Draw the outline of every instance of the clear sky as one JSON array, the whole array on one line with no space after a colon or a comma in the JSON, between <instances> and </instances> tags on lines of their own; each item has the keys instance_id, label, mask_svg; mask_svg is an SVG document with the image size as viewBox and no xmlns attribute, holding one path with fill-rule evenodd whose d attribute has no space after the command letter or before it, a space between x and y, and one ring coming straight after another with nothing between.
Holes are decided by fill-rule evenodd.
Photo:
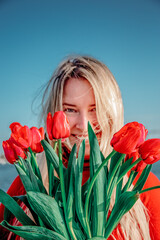
<instances>
[{"instance_id":1,"label":"clear sky","mask_svg":"<svg viewBox=\"0 0 160 240\"><path fill-rule=\"evenodd\" d=\"M73 54L87 54L95 57L102 61L109 67L116 79L120 87L124 103L125 113L125 122L134 121L142 122L148 129L150 134L160 138L160 0L81 0L81 1L69 0L0 0L0 99L0 144L10 136L9 124L13 122L17 121L24 125L32 126L37 124L38 117L34 115L31 109L31 105L34 98L42 84L49 80L56 66L66 55ZM2 149L0 145L0 153L2 153Z\"/></svg>"}]
</instances>

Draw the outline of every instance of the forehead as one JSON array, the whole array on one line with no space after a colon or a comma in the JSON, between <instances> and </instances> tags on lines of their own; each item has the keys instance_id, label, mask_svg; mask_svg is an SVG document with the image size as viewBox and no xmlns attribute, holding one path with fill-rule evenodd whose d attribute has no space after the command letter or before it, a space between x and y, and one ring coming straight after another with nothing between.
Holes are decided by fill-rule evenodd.
<instances>
[{"instance_id":1,"label":"forehead","mask_svg":"<svg viewBox=\"0 0 160 240\"><path fill-rule=\"evenodd\" d=\"M92 105L93 104L95 103L95 98L92 86L91 85L86 79L82 78L69 78L65 83L63 91L63 103L70 102L70 101L75 102L87 100L89 103L90 101Z\"/></svg>"}]
</instances>

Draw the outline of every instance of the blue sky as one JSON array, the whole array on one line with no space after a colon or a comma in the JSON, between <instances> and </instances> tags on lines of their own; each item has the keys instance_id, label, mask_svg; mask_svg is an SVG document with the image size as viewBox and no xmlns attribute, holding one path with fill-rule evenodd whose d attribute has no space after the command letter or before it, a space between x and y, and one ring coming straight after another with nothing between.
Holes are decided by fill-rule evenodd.
<instances>
[{"instance_id":1,"label":"blue sky","mask_svg":"<svg viewBox=\"0 0 160 240\"><path fill-rule=\"evenodd\" d=\"M160 31L160 0L83 0L79 1L71 0L42 0L0 0L0 81L1 85L0 102L0 145L2 141L8 139L10 134L9 126L12 122L17 121L24 125L32 126L37 124L38 117L32 112L31 107L32 102L38 90L45 82L49 80L56 66L66 55L73 54L87 54L95 57L102 61L109 67L116 79L121 89L125 111L125 122L134 121L142 122L148 129L151 136L160 137ZM1 145L0 147L0 153L2 153Z\"/></svg>"}]
</instances>

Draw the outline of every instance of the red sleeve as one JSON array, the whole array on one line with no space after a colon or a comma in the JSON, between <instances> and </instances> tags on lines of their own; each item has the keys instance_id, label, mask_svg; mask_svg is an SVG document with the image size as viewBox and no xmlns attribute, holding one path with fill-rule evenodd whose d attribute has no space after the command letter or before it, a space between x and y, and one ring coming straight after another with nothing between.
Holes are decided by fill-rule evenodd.
<instances>
[{"instance_id":1,"label":"red sleeve","mask_svg":"<svg viewBox=\"0 0 160 240\"><path fill-rule=\"evenodd\" d=\"M140 195L141 200L148 210L149 215L150 219L149 225L150 227L150 231L151 239L154 240L160 240L160 189L156 189L144 193ZM143 189L149 188L155 186L160 185L160 182L158 178L152 173L150 173L148 178L145 184Z\"/></svg>"},{"instance_id":2,"label":"red sleeve","mask_svg":"<svg viewBox=\"0 0 160 240\"><path fill-rule=\"evenodd\" d=\"M17 176L11 185L7 192L10 196L15 196L24 195L26 193L22 183L19 176ZM7 238L7 236L9 232L7 230L0 226L0 239L2 240L6 240ZM4 205L0 204L0 222L2 222L4 218L4 207L5 209ZM13 220L12 218L11 220Z\"/></svg>"},{"instance_id":3,"label":"red sleeve","mask_svg":"<svg viewBox=\"0 0 160 240\"><path fill-rule=\"evenodd\" d=\"M160 198L160 189L156 189L144 193L140 195L141 200L148 210L149 218L150 216L149 224L151 240L160 240ZM143 188L144 189L150 188L151 187L160 185L160 182L158 178L152 173L150 173L146 182ZM118 234L115 228L113 232L112 231L112 236L109 237L108 240L119 239L124 239L124 237L121 230L119 223L118 225L118 229L119 235L116 234ZM134 183L132 184L136 184L135 183L141 174L139 173Z\"/></svg>"}]
</instances>

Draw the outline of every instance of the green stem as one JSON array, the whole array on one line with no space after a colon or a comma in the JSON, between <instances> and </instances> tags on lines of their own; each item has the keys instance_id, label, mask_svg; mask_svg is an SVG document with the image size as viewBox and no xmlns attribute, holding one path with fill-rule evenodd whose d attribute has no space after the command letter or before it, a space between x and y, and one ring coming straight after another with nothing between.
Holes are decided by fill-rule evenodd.
<instances>
[{"instance_id":1,"label":"green stem","mask_svg":"<svg viewBox=\"0 0 160 240\"><path fill-rule=\"evenodd\" d=\"M115 173L121 162L124 157L125 154L122 154L113 170L111 174L107 188L107 199L108 197L106 209L107 216L108 214L110 203L111 196L115 186L113 186L112 184ZM142 160L140 159L139 159L136 161L123 171L119 178L118 179L115 183L115 185L119 185L118 184L126 173L130 170L138 163ZM112 185L112 190L110 193L110 189L111 185ZM109 197L108 195L109 192Z\"/></svg>"},{"instance_id":2,"label":"green stem","mask_svg":"<svg viewBox=\"0 0 160 240\"><path fill-rule=\"evenodd\" d=\"M89 233L89 237L91 238L91 234L89 225L88 212L89 200L90 196L94 183L96 180L101 170L104 166L109 160L116 152L114 149L102 163L99 167L98 169L91 180L90 184L89 185L87 194L85 202L84 210L86 222L87 229Z\"/></svg>"},{"instance_id":3,"label":"green stem","mask_svg":"<svg viewBox=\"0 0 160 240\"><path fill-rule=\"evenodd\" d=\"M110 176L107 188L107 195L110 189L111 184L113 180L115 174L119 166L125 155L126 154L122 154L118 160L116 164L111 173L111 176Z\"/></svg>"},{"instance_id":4,"label":"green stem","mask_svg":"<svg viewBox=\"0 0 160 240\"><path fill-rule=\"evenodd\" d=\"M139 194L141 194L145 192L149 191L160 188L160 184L159 186L156 186L152 187L139 191Z\"/></svg>"},{"instance_id":5,"label":"green stem","mask_svg":"<svg viewBox=\"0 0 160 240\"><path fill-rule=\"evenodd\" d=\"M51 162L49 161L47 161L48 168L48 172L49 186L49 195L52 196L53 185L54 181L54 168ZM53 147L54 151L56 151L57 145L57 141L55 142Z\"/></svg>"},{"instance_id":6,"label":"green stem","mask_svg":"<svg viewBox=\"0 0 160 240\"><path fill-rule=\"evenodd\" d=\"M57 145L58 142L56 140L53 147L54 151L56 151Z\"/></svg>"},{"instance_id":7,"label":"green stem","mask_svg":"<svg viewBox=\"0 0 160 240\"><path fill-rule=\"evenodd\" d=\"M34 169L35 167L34 171L38 178L42 181L42 177L40 172L36 158L31 148L30 147L28 148L31 155L31 157L33 161ZM33 169L33 166L32 167Z\"/></svg>"},{"instance_id":8,"label":"green stem","mask_svg":"<svg viewBox=\"0 0 160 240\"><path fill-rule=\"evenodd\" d=\"M14 164L19 164L20 167L25 171L26 168L22 160L20 158L17 163L16 161Z\"/></svg>"},{"instance_id":9,"label":"green stem","mask_svg":"<svg viewBox=\"0 0 160 240\"><path fill-rule=\"evenodd\" d=\"M53 182L54 174L53 170L54 172L54 169L52 164L49 165L48 173L49 187L49 195L52 196Z\"/></svg>"},{"instance_id":10,"label":"green stem","mask_svg":"<svg viewBox=\"0 0 160 240\"><path fill-rule=\"evenodd\" d=\"M129 178L127 182L122 191L123 191L123 192L128 190L136 176L137 176L138 172L132 171L131 172Z\"/></svg>"},{"instance_id":11,"label":"green stem","mask_svg":"<svg viewBox=\"0 0 160 240\"><path fill-rule=\"evenodd\" d=\"M62 156L62 152L61 139L58 139L59 151L59 171L60 183L62 195L62 199L63 203L64 211L66 214L66 202L65 189L64 182L63 167Z\"/></svg>"},{"instance_id":12,"label":"green stem","mask_svg":"<svg viewBox=\"0 0 160 240\"><path fill-rule=\"evenodd\" d=\"M61 190L62 198L63 205L65 218L68 230L69 233L72 239L77 240L77 239L73 231L73 229L71 229L68 221L67 214L67 209L66 196L65 191L64 178L63 169L62 154L62 148L61 139L58 139L59 155L59 173Z\"/></svg>"},{"instance_id":13,"label":"green stem","mask_svg":"<svg viewBox=\"0 0 160 240\"><path fill-rule=\"evenodd\" d=\"M109 209L110 205L111 197L113 191L116 185L118 185L119 181L118 183L118 180L114 181L115 180L114 177L118 168L120 165L125 155L126 154L122 154L118 160L111 173L110 177L108 181L107 188L107 199L106 212L106 216L108 216Z\"/></svg>"},{"instance_id":14,"label":"green stem","mask_svg":"<svg viewBox=\"0 0 160 240\"><path fill-rule=\"evenodd\" d=\"M129 171L136 165L141 161L143 160L140 158L137 159L137 160L124 170L120 176L117 183L118 184L125 174Z\"/></svg>"}]
</instances>

